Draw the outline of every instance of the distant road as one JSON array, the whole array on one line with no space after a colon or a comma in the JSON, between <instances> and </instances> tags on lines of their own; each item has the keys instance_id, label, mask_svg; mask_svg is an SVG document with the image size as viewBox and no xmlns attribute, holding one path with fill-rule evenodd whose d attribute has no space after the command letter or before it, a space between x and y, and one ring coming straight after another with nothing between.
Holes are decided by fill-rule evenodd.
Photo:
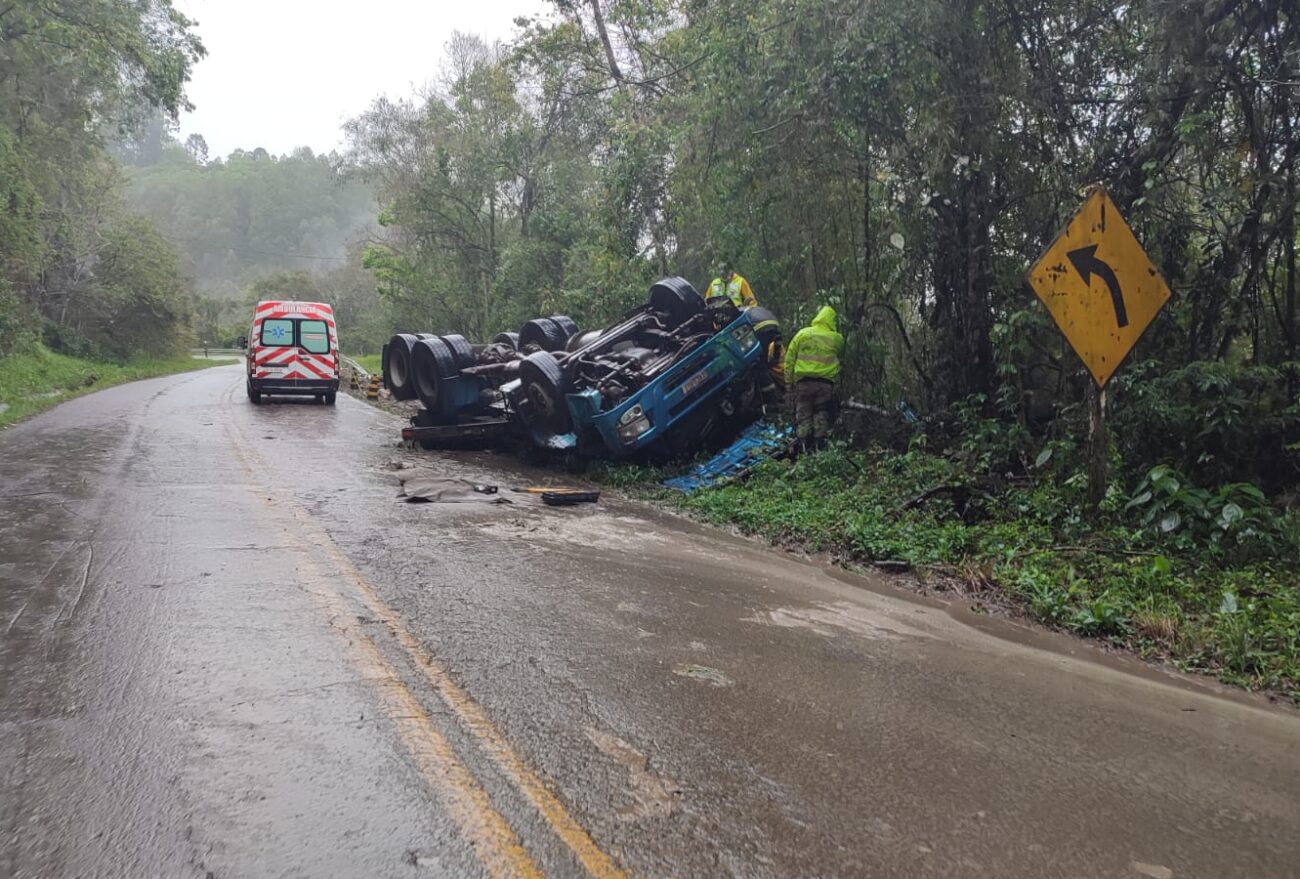
<instances>
[{"instance_id":1,"label":"distant road","mask_svg":"<svg viewBox=\"0 0 1300 879\"><path fill-rule=\"evenodd\" d=\"M986 620L978 630L945 609L614 498L582 509L549 509L515 493L512 504L407 505L396 500L390 460L408 460L447 476L512 486L548 478L491 455L442 456L395 449L398 419L345 396L335 408L303 402L250 406L239 365L125 385L63 404L0 435L0 876L925 876L1286 877L1300 872L1300 717L1153 672L1134 674L1066 653L1030 647L1014 627Z\"/></svg>"}]
</instances>

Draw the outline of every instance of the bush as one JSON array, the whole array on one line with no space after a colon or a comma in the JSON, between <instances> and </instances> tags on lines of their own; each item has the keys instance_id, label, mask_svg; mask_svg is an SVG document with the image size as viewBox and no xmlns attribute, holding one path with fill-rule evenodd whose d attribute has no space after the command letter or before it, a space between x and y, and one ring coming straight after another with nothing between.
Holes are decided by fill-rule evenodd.
<instances>
[{"instance_id":1,"label":"bush","mask_svg":"<svg viewBox=\"0 0 1300 879\"><path fill-rule=\"evenodd\" d=\"M1300 457L1290 445L1300 440L1300 411L1295 398L1299 365L1289 364L1281 368L1239 366L1221 362L1196 362L1160 375L1158 363L1148 362L1128 366L1113 383L1115 389L1111 423L1117 449L1123 460L1151 466L1162 459L1203 486L1230 482L1253 482L1276 491L1300 483Z\"/></svg>"}]
</instances>

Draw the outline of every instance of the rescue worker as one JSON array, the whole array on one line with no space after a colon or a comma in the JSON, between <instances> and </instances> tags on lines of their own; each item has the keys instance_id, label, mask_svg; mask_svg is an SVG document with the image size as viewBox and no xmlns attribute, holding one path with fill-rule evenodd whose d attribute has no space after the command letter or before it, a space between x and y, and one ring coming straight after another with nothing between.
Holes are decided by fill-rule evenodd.
<instances>
[{"instance_id":1,"label":"rescue worker","mask_svg":"<svg viewBox=\"0 0 1300 879\"><path fill-rule=\"evenodd\" d=\"M765 404L771 404L777 402L785 385L783 370L785 350L779 323L774 313L762 307L753 307L747 313L760 344L763 348L767 372L762 375L760 385Z\"/></svg>"},{"instance_id":2,"label":"rescue worker","mask_svg":"<svg viewBox=\"0 0 1300 879\"><path fill-rule=\"evenodd\" d=\"M708 299L727 298L737 308L757 306L757 300L747 280L734 271L728 264L724 263L720 266L718 276L714 278L709 287Z\"/></svg>"},{"instance_id":3,"label":"rescue worker","mask_svg":"<svg viewBox=\"0 0 1300 879\"><path fill-rule=\"evenodd\" d=\"M823 306L809 325L797 333L787 347L784 364L784 377L794 390L795 424L800 453L823 448L828 439L835 406L834 386L841 374L841 359L845 344L843 337L837 330L837 314L831 306Z\"/></svg>"}]
</instances>

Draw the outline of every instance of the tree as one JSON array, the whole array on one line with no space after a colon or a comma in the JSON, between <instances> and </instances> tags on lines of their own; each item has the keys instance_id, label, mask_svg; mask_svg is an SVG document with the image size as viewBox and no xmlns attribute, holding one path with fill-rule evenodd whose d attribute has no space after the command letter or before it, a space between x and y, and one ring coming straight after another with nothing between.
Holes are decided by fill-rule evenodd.
<instances>
[{"instance_id":1,"label":"tree","mask_svg":"<svg viewBox=\"0 0 1300 879\"><path fill-rule=\"evenodd\" d=\"M192 133L187 137L184 145L186 150L198 165L205 165L208 161L208 146L205 139L199 133Z\"/></svg>"},{"instance_id":2,"label":"tree","mask_svg":"<svg viewBox=\"0 0 1300 879\"><path fill-rule=\"evenodd\" d=\"M12 325L15 313L32 322L39 315L46 323L45 336L78 347L88 340L72 338L83 324L74 306L92 291L115 289L96 278L110 247L122 248L112 229L140 226L122 215L119 197L121 179L104 147L107 135L132 135L140 161L157 159L149 150L161 143L163 130L186 105L183 88L192 65L205 53L189 22L166 0L127 4L112 0L16 0L0 9L0 181L9 211L5 258L0 267L0 300L18 305L0 304L0 324ZM17 336L6 329L0 350L11 349Z\"/></svg>"}]
</instances>

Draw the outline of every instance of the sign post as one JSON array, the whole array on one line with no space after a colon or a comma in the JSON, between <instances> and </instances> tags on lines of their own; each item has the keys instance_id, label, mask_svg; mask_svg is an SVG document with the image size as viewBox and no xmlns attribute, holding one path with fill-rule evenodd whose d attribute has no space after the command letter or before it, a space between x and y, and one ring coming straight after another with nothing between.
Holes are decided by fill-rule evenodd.
<instances>
[{"instance_id":1,"label":"sign post","mask_svg":"<svg viewBox=\"0 0 1300 879\"><path fill-rule=\"evenodd\" d=\"M1095 380L1089 388L1088 487L1088 511L1094 516L1106 491L1108 456L1105 420L1105 387L1171 296L1170 290L1102 185L1093 186L1082 207L1028 271L1027 281Z\"/></svg>"}]
</instances>

